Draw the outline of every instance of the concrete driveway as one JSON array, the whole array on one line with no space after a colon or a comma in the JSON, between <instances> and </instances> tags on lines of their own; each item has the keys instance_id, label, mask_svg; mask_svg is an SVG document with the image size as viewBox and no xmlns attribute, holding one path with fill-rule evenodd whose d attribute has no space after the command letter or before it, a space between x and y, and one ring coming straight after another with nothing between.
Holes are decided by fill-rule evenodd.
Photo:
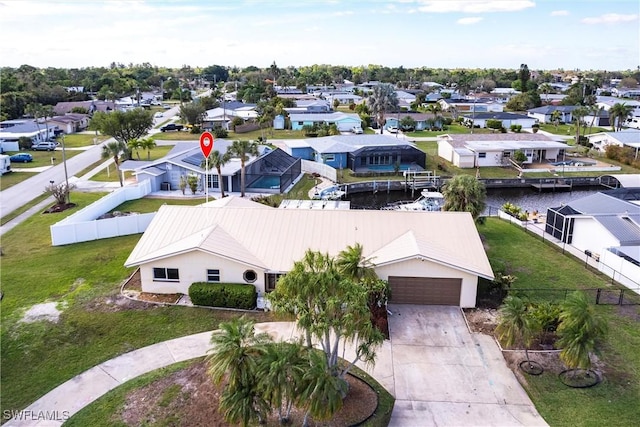
<instances>
[{"instance_id":1,"label":"concrete driveway","mask_svg":"<svg viewBox=\"0 0 640 427\"><path fill-rule=\"evenodd\" d=\"M459 307L404 305L390 305L389 325L391 338L389 345L385 345L378 360L382 363L374 369L374 374L396 398L390 426L521 426L547 425L537 411L526 393L506 364L498 347L491 337L479 334L470 334Z\"/></svg>"}]
</instances>

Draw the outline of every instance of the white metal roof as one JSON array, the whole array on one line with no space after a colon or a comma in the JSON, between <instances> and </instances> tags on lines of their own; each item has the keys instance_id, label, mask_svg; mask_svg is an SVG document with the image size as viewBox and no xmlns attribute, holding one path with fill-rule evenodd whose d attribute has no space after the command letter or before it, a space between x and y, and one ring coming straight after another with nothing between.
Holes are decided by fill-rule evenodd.
<instances>
[{"instance_id":1,"label":"white metal roof","mask_svg":"<svg viewBox=\"0 0 640 427\"><path fill-rule=\"evenodd\" d=\"M493 273L471 215L463 212L414 212L355 210L314 210L231 207L184 206L164 205L158 212L125 263L126 266L132 266L194 250L200 250L273 271L289 271L296 260L302 259L306 250L311 249L335 255L348 246L359 243L364 247L364 257L371 257L374 264L387 264L413 258L428 260L487 278L493 278Z\"/></svg>"}]
</instances>

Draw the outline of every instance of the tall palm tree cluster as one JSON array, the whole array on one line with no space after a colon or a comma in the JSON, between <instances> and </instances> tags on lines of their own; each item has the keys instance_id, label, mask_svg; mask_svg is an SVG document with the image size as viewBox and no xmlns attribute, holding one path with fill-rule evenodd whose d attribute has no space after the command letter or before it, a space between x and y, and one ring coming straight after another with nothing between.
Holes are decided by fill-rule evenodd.
<instances>
[{"instance_id":1,"label":"tall palm tree cluster","mask_svg":"<svg viewBox=\"0 0 640 427\"><path fill-rule=\"evenodd\" d=\"M220 324L220 330L212 336L213 347L208 358L210 375L216 384L226 383L220 402L220 409L228 422L245 425L263 421L269 413L276 411L282 423L286 423L294 406L305 411L304 425L308 425L309 419L328 420L339 410L348 391L346 376L357 361L374 363L376 347L383 341L383 335L372 326L368 304L372 299L376 303L386 303L386 283L378 279L369 260L362 257L362 246L356 245L343 250L335 259L319 252L307 251L303 259L295 263L293 269L279 280L276 290L268 295L274 312L293 314L296 318L298 329L304 331L305 342L273 342L267 335L254 333L254 323L243 318ZM356 355L353 360L340 363L339 356L348 342L354 345ZM319 344L320 350L313 348L314 341Z\"/></svg>"},{"instance_id":2,"label":"tall palm tree cluster","mask_svg":"<svg viewBox=\"0 0 640 427\"><path fill-rule=\"evenodd\" d=\"M623 125L628 118L632 117L633 113L633 107L624 103L615 103L609 110L609 114L610 122L613 132L622 130Z\"/></svg>"},{"instance_id":3,"label":"tall palm tree cluster","mask_svg":"<svg viewBox=\"0 0 640 427\"><path fill-rule=\"evenodd\" d=\"M383 131L383 127L385 123L385 116L387 112L391 112L398 111L399 107L399 102L393 85L384 83L386 84L379 84L373 87L373 92L368 98L369 106L379 128L381 134Z\"/></svg>"}]
</instances>

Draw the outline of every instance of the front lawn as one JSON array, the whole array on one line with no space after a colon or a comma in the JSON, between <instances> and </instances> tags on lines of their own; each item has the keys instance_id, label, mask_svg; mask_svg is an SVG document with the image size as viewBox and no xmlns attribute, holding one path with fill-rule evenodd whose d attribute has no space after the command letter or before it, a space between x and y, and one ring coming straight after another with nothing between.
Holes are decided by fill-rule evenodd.
<instances>
[{"instance_id":1,"label":"front lawn","mask_svg":"<svg viewBox=\"0 0 640 427\"><path fill-rule=\"evenodd\" d=\"M103 194L74 192L71 196L76 208L57 214L37 214L2 236L2 277L1 346L0 353L2 393L1 410L21 409L65 381L97 364L134 349L172 338L215 329L219 322L237 316L235 312L179 307L160 307L129 301L119 296L119 288L123 281L133 271L122 266L141 235L133 235L56 247L51 246L49 226L100 198ZM31 323L20 322L26 309L43 302L57 302L62 313L58 322L38 321ZM264 314L256 313L253 317L258 321L268 320ZM162 201L171 205L171 199Z\"/></svg>"},{"instance_id":2,"label":"front lawn","mask_svg":"<svg viewBox=\"0 0 640 427\"><path fill-rule=\"evenodd\" d=\"M596 312L608 321L609 332L597 359L604 365L604 381L595 387L586 389L572 389L562 384L555 374L546 372L539 376L527 376L524 386L540 413L550 425L566 426L635 425L638 420L638 403L640 394L640 306L596 305ZM478 226L494 271L501 270L518 277L513 287L517 289L542 289L547 291L529 293L529 298L544 298L556 290L556 295L566 289L606 288L611 286L609 278L592 272L584 267L584 261L562 254L560 249L548 242L543 242L540 237L529 234L519 227L495 218L488 218L485 224Z\"/></svg>"},{"instance_id":3,"label":"front lawn","mask_svg":"<svg viewBox=\"0 0 640 427\"><path fill-rule=\"evenodd\" d=\"M413 137L435 137L446 134L471 134L471 128L455 123L450 124L452 125L447 125L446 130L436 131L423 131L407 132L405 133L406 137L410 139ZM483 128L474 128L473 131L474 134L486 134L495 133L491 129Z\"/></svg>"},{"instance_id":4,"label":"front lawn","mask_svg":"<svg viewBox=\"0 0 640 427\"><path fill-rule=\"evenodd\" d=\"M33 162L23 163L11 162L12 169L27 169L57 165L62 163L63 157L62 148L58 147L55 151L37 151L27 150L23 151L31 154L33 158ZM67 159L82 153L82 151L76 150L65 150L65 155ZM16 152L5 153L11 155L16 154ZM51 158L54 158L53 163L52 162Z\"/></svg>"},{"instance_id":5,"label":"front lawn","mask_svg":"<svg viewBox=\"0 0 640 427\"><path fill-rule=\"evenodd\" d=\"M64 138L65 148L76 148L94 145L100 144L102 142L110 138L111 137L107 135L80 133L65 135ZM60 141L60 139L57 140Z\"/></svg>"},{"instance_id":6,"label":"front lawn","mask_svg":"<svg viewBox=\"0 0 640 427\"><path fill-rule=\"evenodd\" d=\"M0 177L0 191L4 190L34 176L36 172L21 171L19 172L12 172L5 174ZM16 167L17 164L13 163L11 167Z\"/></svg>"},{"instance_id":7,"label":"front lawn","mask_svg":"<svg viewBox=\"0 0 640 427\"><path fill-rule=\"evenodd\" d=\"M540 123L540 129L550 133L558 135L575 137L576 131L575 125L571 124L560 124L556 127L554 124L546 123ZM594 127L590 129L588 125L586 128L582 127L580 133L582 135L589 135L591 134L610 131L610 129L598 127Z\"/></svg>"}]
</instances>

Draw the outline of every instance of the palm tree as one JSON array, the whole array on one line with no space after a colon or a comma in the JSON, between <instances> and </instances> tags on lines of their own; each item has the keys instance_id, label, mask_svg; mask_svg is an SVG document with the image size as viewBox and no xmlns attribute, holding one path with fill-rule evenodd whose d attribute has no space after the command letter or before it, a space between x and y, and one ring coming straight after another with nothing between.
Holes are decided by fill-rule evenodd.
<instances>
[{"instance_id":1,"label":"palm tree","mask_svg":"<svg viewBox=\"0 0 640 427\"><path fill-rule=\"evenodd\" d=\"M375 271L374 266L370 259L363 256L363 246L359 243L357 243L353 246L349 246L338 254L336 261L336 265L341 272L356 281L365 281L368 279L377 279L377 275Z\"/></svg>"},{"instance_id":2,"label":"palm tree","mask_svg":"<svg viewBox=\"0 0 640 427\"><path fill-rule=\"evenodd\" d=\"M368 100L372 113L376 118L376 122L380 130L380 133L383 133L383 128L385 121L385 116L387 111L396 111L399 107L398 97L392 84L383 83L373 87L373 91Z\"/></svg>"},{"instance_id":3,"label":"palm tree","mask_svg":"<svg viewBox=\"0 0 640 427\"><path fill-rule=\"evenodd\" d=\"M127 148L129 151L131 153L135 151L137 158L137 160L140 160L140 155L139 151L142 147L141 146L140 140L136 139L132 139L127 142Z\"/></svg>"},{"instance_id":4,"label":"palm tree","mask_svg":"<svg viewBox=\"0 0 640 427\"><path fill-rule=\"evenodd\" d=\"M218 178L219 187L221 192L221 197L224 198L225 197L224 186L224 181L221 170L222 166L229 162L231 157L228 152L224 154L221 153L217 150L213 150L209 155L207 164L207 159L203 159L201 163L201 167L206 169L208 164L209 169L215 167L217 172Z\"/></svg>"},{"instance_id":5,"label":"palm tree","mask_svg":"<svg viewBox=\"0 0 640 427\"><path fill-rule=\"evenodd\" d=\"M589 126L589 132L587 133L591 134L593 126L595 123L595 121L598 117L603 110L604 112L604 107L596 105L593 105L589 107L590 114L593 114L592 119Z\"/></svg>"},{"instance_id":6,"label":"palm tree","mask_svg":"<svg viewBox=\"0 0 640 427\"><path fill-rule=\"evenodd\" d=\"M41 107L41 114L45 121L46 133L46 138L49 139L49 130L48 123L47 119L50 117L53 117L54 113L54 107L50 105L45 105Z\"/></svg>"},{"instance_id":7,"label":"palm tree","mask_svg":"<svg viewBox=\"0 0 640 427\"><path fill-rule=\"evenodd\" d=\"M455 211L470 212L475 220L477 219L483 211L485 206L486 192L484 184L473 177L469 175L456 175L446 183L443 189L443 194L445 199L445 203L443 209L446 211Z\"/></svg>"},{"instance_id":8,"label":"palm tree","mask_svg":"<svg viewBox=\"0 0 640 427\"><path fill-rule=\"evenodd\" d=\"M434 123L436 123L440 118L441 120L442 107L438 102L431 104L426 107L427 111L433 114L434 116ZM440 127L442 127L442 120L441 123Z\"/></svg>"},{"instance_id":9,"label":"palm tree","mask_svg":"<svg viewBox=\"0 0 640 427\"><path fill-rule=\"evenodd\" d=\"M556 131L560 123L561 119L563 115L561 111L559 110L554 110L551 115L550 118L555 127Z\"/></svg>"},{"instance_id":10,"label":"palm tree","mask_svg":"<svg viewBox=\"0 0 640 427\"><path fill-rule=\"evenodd\" d=\"M150 160L150 151L157 146L157 145L154 139L150 138L144 138L139 140L140 146L140 148L147 151L147 160Z\"/></svg>"},{"instance_id":11,"label":"palm tree","mask_svg":"<svg viewBox=\"0 0 640 427\"><path fill-rule=\"evenodd\" d=\"M545 99L545 103L548 104L548 94L553 90L552 86L548 83L543 83L538 87L538 91L543 93L546 95Z\"/></svg>"},{"instance_id":12,"label":"palm tree","mask_svg":"<svg viewBox=\"0 0 640 427\"><path fill-rule=\"evenodd\" d=\"M281 424L288 424L292 407L299 399L301 391L301 382L308 365L308 350L300 343L277 342L266 345L259 361L256 376L258 380L258 388L263 398L270 404L271 408L277 408Z\"/></svg>"},{"instance_id":13,"label":"palm tree","mask_svg":"<svg viewBox=\"0 0 640 427\"><path fill-rule=\"evenodd\" d=\"M510 347L516 344L520 344L524 345L526 359L531 369L532 366L528 352L528 348L539 329L536 321L528 310L527 306L522 299L512 296L508 296L499 310L500 319L496 330L500 342L506 347Z\"/></svg>"},{"instance_id":14,"label":"palm tree","mask_svg":"<svg viewBox=\"0 0 640 427\"><path fill-rule=\"evenodd\" d=\"M616 103L610 108L609 113L610 121L613 131L620 131L625 121L633 115L633 107L628 105L625 103Z\"/></svg>"},{"instance_id":15,"label":"palm tree","mask_svg":"<svg viewBox=\"0 0 640 427\"><path fill-rule=\"evenodd\" d=\"M587 115L589 111L587 107L579 106L572 111L572 116L576 126L576 136L575 143L580 145L580 129L583 123L583 118Z\"/></svg>"},{"instance_id":16,"label":"palm tree","mask_svg":"<svg viewBox=\"0 0 640 427\"><path fill-rule=\"evenodd\" d=\"M559 356L568 368L590 369L591 365L590 353L594 350L598 341L603 338L607 330L607 326L603 319L596 315L593 305L589 303L586 294L580 291L576 291L567 297L562 305L562 310L560 314L560 324L557 330L559 337L557 345L562 348Z\"/></svg>"},{"instance_id":17,"label":"palm tree","mask_svg":"<svg viewBox=\"0 0 640 427\"><path fill-rule=\"evenodd\" d=\"M242 421L243 425L248 425L250 422L264 418L266 404L258 392L256 376L257 366L263 345L270 341L268 335L264 334L255 335L254 322L242 317L220 324L218 331L214 332L211 339L212 348L207 358L208 366L208 372L215 384L220 384L226 377L227 385L220 401L220 408L228 422L235 423Z\"/></svg>"},{"instance_id":18,"label":"palm tree","mask_svg":"<svg viewBox=\"0 0 640 427\"><path fill-rule=\"evenodd\" d=\"M303 426L308 426L308 416L321 420L329 420L336 412L342 408L343 398L346 394L348 386L347 382L343 378L332 375L327 363L326 359L322 353L318 351L309 351L309 365L303 377L304 386L301 391L300 398L300 402L304 403L307 409L303 423Z\"/></svg>"},{"instance_id":19,"label":"palm tree","mask_svg":"<svg viewBox=\"0 0 640 427\"><path fill-rule=\"evenodd\" d=\"M120 142L116 141L111 142L107 143L103 146L102 154L102 158L113 158L116 169L121 187L123 187L123 179L119 169L120 161L120 153L127 149L126 145Z\"/></svg>"},{"instance_id":20,"label":"palm tree","mask_svg":"<svg viewBox=\"0 0 640 427\"><path fill-rule=\"evenodd\" d=\"M245 197L245 165L250 155L254 156L258 156L258 144L253 141L241 140L235 140L231 145L228 150L229 155L235 157L239 157L241 164L241 197Z\"/></svg>"}]
</instances>

